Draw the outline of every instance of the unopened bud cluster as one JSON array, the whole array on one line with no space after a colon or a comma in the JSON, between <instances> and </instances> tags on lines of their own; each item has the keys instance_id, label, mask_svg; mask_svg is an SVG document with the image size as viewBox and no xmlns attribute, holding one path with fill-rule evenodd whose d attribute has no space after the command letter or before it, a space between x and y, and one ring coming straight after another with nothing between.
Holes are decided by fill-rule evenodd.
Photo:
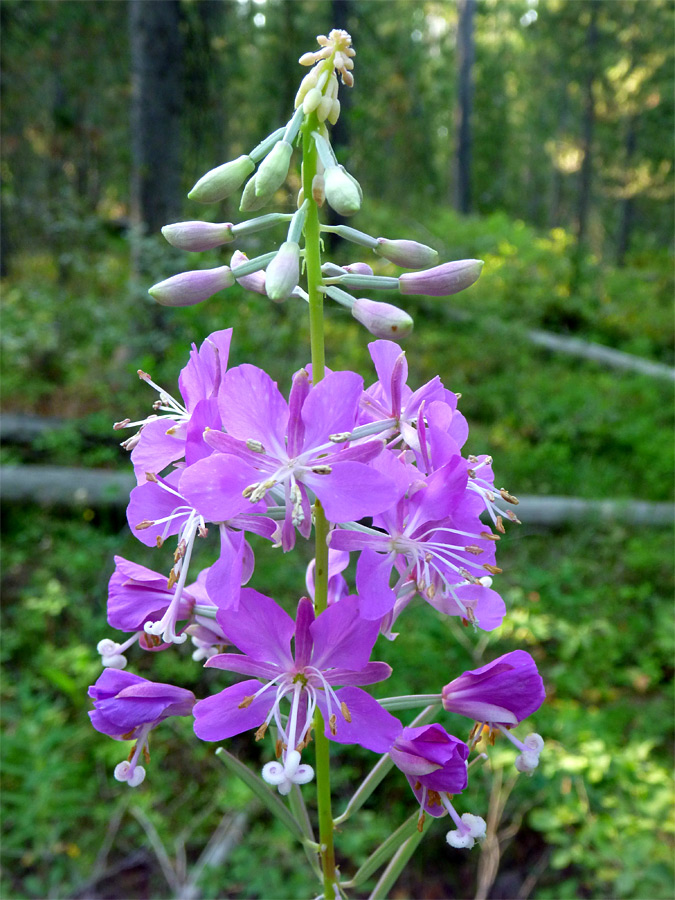
<instances>
[{"instance_id":1,"label":"unopened bud cluster","mask_svg":"<svg viewBox=\"0 0 675 900\"><path fill-rule=\"evenodd\" d=\"M179 273L151 287L150 294L164 306L187 306L196 304L237 283L278 303L293 297L306 301L309 296L300 283L305 252L302 242L306 204L310 201L322 206L325 202L344 218L354 215L361 208L363 193L357 180L340 164L331 145L327 124L334 124L339 114L338 73L344 85L353 85L354 52L348 33L337 29L317 39L321 50L303 55L300 63L312 67L303 80L295 99L295 111L286 125L274 131L249 152L204 174L187 196L202 203L217 202L241 191L240 211L256 212L271 202L286 182L295 148L306 137L314 147L316 172L311 181L311 198L300 189L297 214L269 213L237 223L181 222L165 226L161 231L172 246L191 252L208 251L237 241L255 233L285 225L288 233L275 250L250 260L239 248L232 256L228 265ZM375 237L350 227L325 225L320 228L373 252L379 258L413 271L396 276L378 276L366 262L342 267L324 263L324 283L318 286L326 296L349 309L353 317L375 336L403 338L411 333L414 323L409 313L394 304L351 294L346 291L386 291L403 295L449 296L470 287L479 277L482 267L481 260L467 260L438 264L437 250L413 240Z\"/></svg>"}]
</instances>

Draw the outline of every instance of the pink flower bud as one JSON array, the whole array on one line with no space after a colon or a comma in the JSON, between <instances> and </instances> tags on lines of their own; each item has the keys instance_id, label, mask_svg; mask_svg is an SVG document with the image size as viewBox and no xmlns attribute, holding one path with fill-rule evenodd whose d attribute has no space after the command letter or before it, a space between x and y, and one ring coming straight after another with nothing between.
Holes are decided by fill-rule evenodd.
<instances>
[{"instance_id":1,"label":"pink flower bud","mask_svg":"<svg viewBox=\"0 0 675 900\"><path fill-rule=\"evenodd\" d=\"M403 338L409 335L413 328L413 320L407 313L388 303L375 301L364 298L356 300L351 310L352 314L371 334L381 338Z\"/></svg>"},{"instance_id":2,"label":"pink flower bud","mask_svg":"<svg viewBox=\"0 0 675 900\"><path fill-rule=\"evenodd\" d=\"M265 284L267 296L276 302L281 302L287 299L298 283L300 272L300 252L299 245L293 241L286 241L281 245L277 254L267 267Z\"/></svg>"},{"instance_id":3,"label":"pink flower bud","mask_svg":"<svg viewBox=\"0 0 675 900\"><path fill-rule=\"evenodd\" d=\"M266 281L265 273L262 269L251 274L236 278L237 283L249 291L264 295L266 295L265 281ZM241 251L237 250L233 254L230 261L230 267L234 269L248 261L247 255Z\"/></svg>"},{"instance_id":4,"label":"pink flower bud","mask_svg":"<svg viewBox=\"0 0 675 900\"><path fill-rule=\"evenodd\" d=\"M448 296L459 292L469 287L477 281L484 264L482 260L469 259L450 262L428 269L419 272L405 273L399 277L399 289L402 294L436 296Z\"/></svg>"},{"instance_id":5,"label":"pink flower bud","mask_svg":"<svg viewBox=\"0 0 675 900\"><path fill-rule=\"evenodd\" d=\"M229 196L240 187L244 180L255 168L255 164L248 155L242 155L236 159L213 169L208 172L199 180L188 194L188 198L203 203L215 202L224 199Z\"/></svg>"},{"instance_id":6,"label":"pink flower bud","mask_svg":"<svg viewBox=\"0 0 675 900\"><path fill-rule=\"evenodd\" d=\"M149 291L150 295L159 303L166 306L190 306L207 299L214 294L234 284L234 277L228 265L212 269L190 271L173 276L151 287Z\"/></svg>"},{"instance_id":7,"label":"pink flower bud","mask_svg":"<svg viewBox=\"0 0 675 900\"><path fill-rule=\"evenodd\" d=\"M213 223L198 221L189 221L166 225L161 230L164 237L171 245L179 249L195 252L199 252L209 250L230 242L234 239L231 223Z\"/></svg>"},{"instance_id":8,"label":"pink flower bud","mask_svg":"<svg viewBox=\"0 0 675 900\"><path fill-rule=\"evenodd\" d=\"M438 253L432 248L420 243L409 240L389 240L381 237L376 240L378 244L375 253L400 266L416 269L434 265L438 259Z\"/></svg>"},{"instance_id":9,"label":"pink flower bud","mask_svg":"<svg viewBox=\"0 0 675 900\"><path fill-rule=\"evenodd\" d=\"M355 274L371 276L373 275L373 269L366 262L357 262L341 267L350 274Z\"/></svg>"}]
</instances>

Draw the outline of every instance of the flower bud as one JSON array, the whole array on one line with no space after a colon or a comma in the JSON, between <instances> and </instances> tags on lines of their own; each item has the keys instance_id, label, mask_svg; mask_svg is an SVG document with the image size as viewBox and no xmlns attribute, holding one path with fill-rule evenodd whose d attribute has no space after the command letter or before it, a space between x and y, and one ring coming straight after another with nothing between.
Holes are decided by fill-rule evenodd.
<instances>
[{"instance_id":1,"label":"flower bud","mask_svg":"<svg viewBox=\"0 0 675 900\"><path fill-rule=\"evenodd\" d=\"M484 264L482 260L469 259L450 262L419 272L405 273L399 277L399 289L402 294L415 294L431 296L448 296L459 292L471 286L479 277Z\"/></svg>"},{"instance_id":2,"label":"flower bud","mask_svg":"<svg viewBox=\"0 0 675 900\"><path fill-rule=\"evenodd\" d=\"M266 295L265 280L265 272L261 270L254 273L236 278L237 283L249 291L264 295ZM236 249L231 258L230 263L231 269L236 270L237 267L249 261L246 254Z\"/></svg>"},{"instance_id":3,"label":"flower bud","mask_svg":"<svg viewBox=\"0 0 675 900\"><path fill-rule=\"evenodd\" d=\"M419 269L434 265L438 259L438 254L436 250L423 244L409 240L389 240L381 237L377 239L378 246L374 251L379 255L400 266L415 269Z\"/></svg>"},{"instance_id":4,"label":"flower bud","mask_svg":"<svg viewBox=\"0 0 675 900\"><path fill-rule=\"evenodd\" d=\"M161 230L164 237L172 246L186 251L199 252L209 250L230 242L234 239L231 223L213 223L198 221L190 221L165 225Z\"/></svg>"},{"instance_id":5,"label":"flower bud","mask_svg":"<svg viewBox=\"0 0 675 900\"><path fill-rule=\"evenodd\" d=\"M214 294L233 285L235 280L229 267L223 266L217 268L184 272L171 277L155 285L149 289L150 295L159 303L166 306L190 306L207 299Z\"/></svg>"},{"instance_id":6,"label":"flower bud","mask_svg":"<svg viewBox=\"0 0 675 900\"><path fill-rule=\"evenodd\" d=\"M331 109L327 117L328 122L334 126L339 118L341 107L340 101L336 97L332 103Z\"/></svg>"},{"instance_id":7,"label":"flower bud","mask_svg":"<svg viewBox=\"0 0 675 900\"><path fill-rule=\"evenodd\" d=\"M317 87L315 86L310 88L304 96L302 105L304 114L309 115L317 109L323 98L322 91Z\"/></svg>"},{"instance_id":8,"label":"flower bud","mask_svg":"<svg viewBox=\"0 0 675 900\"><path fill-rule=\"evenodd\" d=\"M277 254L267 267L265 281L265 289L268 297L276 302L281 302L287 299L298 283L300 271L300 252L299 245L292 241L286 241L281 245Z\"/></svg>"},{"instance_id":9,"label":"flower bud","mask_svg":"<svg viewBox=\"0 0 675 900\"><path fill-rule=\"evenodd\" d=\"M324 122L328 117L332 109L333 103L333 98L329 96L323 96L317 107L317 118L319 122Z\"/></svg>"},{"instance_id":10,"label":"flower bud","mask_svg":"<svg viewBox=\"0 0 675 900\"><path fill-rule=\"evenodd\" d=\"M353 215L360 209L362 196L360 187L355 179L347 173L343 166L327 166L324 174L326 199L330 206L339 214L345 216Z\"/></svg>"},{"instance_id":11,"label":"flower bud","mask_svg":"<svg viewBox=\"0 0 675 900\"><path fill-rule=\"evenodd\" d=\"M358 298L351 309L352 314L371 334L381 338L404 338L412 332L414 322L407 313L388 303L374 301L364 298Z\"/></svg>"},{"instance_id":12,"label":"flower bud","mask_svg":"<svg viewBox=\"0 0 675 900\"><path fill-rule=\"evenodd\" d=\"M187 198L204 203L215 202L226 198L239 188L243 181L254 169L255 165L248 155L243 155L234 160L226 163L209 171L197 182L189 193Z\"/></svg>"},{"instance_id":13,"label":"flower bud","mask_svg":"<svg viewBox=\"0 0 675 900\"><path fill-rule=\"evenodd\" d=\"M351 274L373 276L373 269L367 263L358 261L357 262L346 265L342 268L347 272Z\"/></svg>"},{"instance_id":14,"label":"flower bud","mask_svg":"<svg viewBox=\"0 0 675 900\"><path fill-rule=\"evenodd\" d=\"M283 184L287 176L293 149L292 145L284 140L280 140L273 148L260 165L255 177L255 193L258 198L268 198Z\"/></svg>"},{"instance_id":15,"label":"flower bud","mask_svg":"<svg viewBox=\"0 0 675 900\"><path fill-rule=\"evenodd\" d=\"M250 212L258 210L266 205L270 198L269 196L258 197L256 194L256 179L257 175L253 175L247 182L243 191L239 208L241 212Z\"/></svg>"},{"instance_id":16,"label":"flower bud","mask_svg":"<svg viewBox=\"0 0 675 900\"><path fill-rule=\"evenodd\" d=\"M312 197L319 207L321 207L325 201L325 184L323 175L317 174L313 177L312 184Z\"/></svg>"}]
</instances>

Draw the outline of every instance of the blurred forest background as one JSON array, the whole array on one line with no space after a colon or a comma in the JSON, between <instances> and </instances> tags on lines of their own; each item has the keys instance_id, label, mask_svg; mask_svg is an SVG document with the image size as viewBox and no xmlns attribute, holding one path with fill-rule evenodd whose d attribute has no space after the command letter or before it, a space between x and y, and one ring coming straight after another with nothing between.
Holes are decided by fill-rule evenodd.
<instances>
[{"instance_id":1,"label":"blurred forest background","mask_svg":"<svg viewBox=\"0 0 675 900\"><path fill-rule=\"evenodd\" d=\"M674 22L670 0L386 0L96 0L5 0L2 5L2 151L3 607L3 898L297 898L317 891L292 840L181 721L159 729L145 785L133 791L111 778L121 747L89 728L87 688L100 673L95 644L105 635L106 588L114 552L157 569L162 565L125 530L124 509L113 496L41 505L26 486L74 467L129 471L109 427L114 419L143 417L154 398L134 375L139 366L172 392L190 346L217 328L234 326L233 362L263 365L284 385L309 355L303 308L273 305L236 287L200 307L167 311L149 301L147 287L177 271L227 262L218 250L193 259L165 245L158 228L183 217L238 221L236 202L200 208L184 196L204 171L246 151L289 118L301 70L296 59L332 26L349 29L357 51L355 77L334 136L337 154L365 189L364 209L350 223L375 235L416 238L437 248L443 260L477 256L487 263L478 285L454 298L408 301L417 329L406 344L413 384L438 374L456 392L472 429L467 451L493 453L498 480L515 493L613 502L579 520L527 522L502 539L500 588L510 609L502 629L487 637L455 633L422 603L415 628L376 655L396 662L395 674L380 695L430 691L461 671L522 645L534 655L547 685L548 701L531 722L548 744L533 778L515 777L512 754L500 744L467 793L463 807L490 818L492 839L469 855L448 849L440 825L426 839L392 894L401 898L673 898L672 684L672 499ZM338 849L360 862L413 808L406 781L392 775L353 825L338 835ZM129 669L161 681L174 681L204 696L221 687L182 651L132 658ZM366 336L344 310L328 308L328 362L334 368L356 367L372 380ZM303 574L290 560L261 548L254 586L292 604L303 589ZM371 761L365 751L337 749L336 812ZM291 179L276 200L292 209L298 185ZM255 755L246 736L229 746L249 761ZM335 245L333 259L349 262L348 249Z\"/></svg>"}]
</instances>

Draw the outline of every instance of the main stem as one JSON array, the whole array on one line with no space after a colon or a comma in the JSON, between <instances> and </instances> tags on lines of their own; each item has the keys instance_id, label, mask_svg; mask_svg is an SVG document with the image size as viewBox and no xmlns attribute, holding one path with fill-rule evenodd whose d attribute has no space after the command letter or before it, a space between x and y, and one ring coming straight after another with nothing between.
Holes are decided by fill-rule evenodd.
<instances>
[{"instance_id":1,"label":"main stem","mask_svg":"<svg viewBox=\"0 0 675 900\"><path fill-rule=\"evenodd\" d=\"M314 112L305 121L303 133L303 192L308 205L305 227L305 262L309 301L310 338L313 384L317 384L325 375L325 355L323 306L324 298L318 287L322 284L320 236L318 208L312 194L312 183L317 171L317 150L310 133L319 126ZM324 722L318 708L315 714L316 779L321 857L325 900L333 900L338 895L333 836L334 829L331 805L330 776L330 744L324 733ZM328 576L328 522L318 498L315 502L315 608L317 616L327 608Z\"/></svg>"}]
</instances>

